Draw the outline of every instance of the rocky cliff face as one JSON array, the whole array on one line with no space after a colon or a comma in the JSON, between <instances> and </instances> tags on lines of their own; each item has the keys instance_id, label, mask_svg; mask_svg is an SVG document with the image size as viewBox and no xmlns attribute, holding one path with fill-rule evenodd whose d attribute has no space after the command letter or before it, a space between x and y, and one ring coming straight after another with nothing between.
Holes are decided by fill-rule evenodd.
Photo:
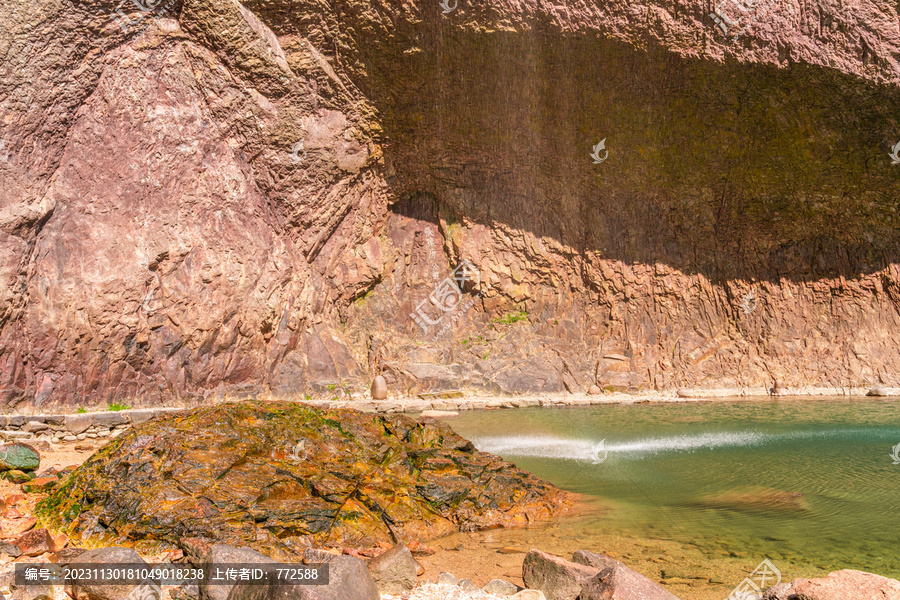
<instances>
[{"instance_id":1,"label":"rocky cliff face","mask_svg":"<svg viewBox=\"0 0 900 600\"><path fill-rule=\"evenodd\" d=\"M900 139L900 23L896 6L862 0L844 6L825 0L711 4L692 1L566 3L514 2L356 2L193 0L33 0L0 5L0 390L6 407L184 400L266 393L281 397L345 393L384 370L397 391L467 387L505 392L576 391L595 383L620 388L763 385L778 377L790 385L900 384L900 353L892 337L900 317L897 204L900 170L888 153ZM455 270L461 290L445 281Z\"/></svg>"}]
</instances>

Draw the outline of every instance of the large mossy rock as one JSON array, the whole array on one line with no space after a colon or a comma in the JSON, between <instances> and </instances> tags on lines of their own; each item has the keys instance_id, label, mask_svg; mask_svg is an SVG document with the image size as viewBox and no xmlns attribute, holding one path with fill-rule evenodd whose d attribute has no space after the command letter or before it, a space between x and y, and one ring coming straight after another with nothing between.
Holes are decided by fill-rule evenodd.
<instances>
[{"instance_id":1,"label":"large mossy rock","mask_svg":"<svg viewBox=\"0 0 900 600\"><path fill-rule=\"evenodd\" d=\"M186 536L238 546L249 546L277 559L299 556L310 543L321 546L367 546L379 542L422 540L452 532L518 524L557 513L569 503L565 493L497 457L479 451L441 422L419 422L404 416L380 416L348 410L322 411L300 404L252 402L217 406L160 418L138 425L102 448L38 505L36 513L47 526L62 529L90 544L176 545Z\"/></svg>"}]
</instances>

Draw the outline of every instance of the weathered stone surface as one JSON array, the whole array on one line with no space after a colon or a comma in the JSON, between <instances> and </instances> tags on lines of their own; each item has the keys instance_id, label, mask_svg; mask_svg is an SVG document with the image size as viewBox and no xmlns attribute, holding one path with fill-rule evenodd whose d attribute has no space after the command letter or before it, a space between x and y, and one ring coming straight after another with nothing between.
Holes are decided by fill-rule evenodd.
<instances>
[{"instance_id":1,"label":"weathered stone surface","mask_svg":"<svg viewBox=\"0 0 900 600\"><path fill-rule=\"evenodd\" d=\"M387 398L388 392L387 384L385 378L379 375L374 378L371 389L371 395L374 400L382 400Z\"/></svg>"},{"instance_id":2,"label":"weathered stone surface","mask_svg":"<svg viewBox=\"0 0 900 600\"><path fill-rule=\"evenodd\" d=\"M0 471L6 471L14 469L24 471L32 471L38 469L40 465L40 454L32 447L22 443L15 443L0 446Z\"/></svg>"},{"instance_id":3,"label":"weathered stone surface","mask_svg":"<svg viewBox=\"0 0 900 600\"><path fill-rule=\"evenodd\" d=\"M763 596L764 600L900 600L900 581L869 573L848 569L830 573L826 578L812 579L796 579L789 583L782 583L767 590Z\"/></svg>"},{"instance_id":4,"label":"weathered stone surface","mask_svg":"<svg viewBox=\"0 0 900 600\"><path fill-rule=\"evenodd\" d=\"M193 559L194 564L198 566L206 564L261 564L274 562L271 558L250 548L238 548L222 544L207 544L200 542L200 546L193 546L189 543L182 545L188 550L187 554ZM199 595L202 600L226 600L233 589L233 585L212 584L209 576L199 584Z\"/></svg>"},{"instance_id":5,"label":"weathered stone surface","mask_svg":"<svg viewBox=\"0 0 900 600\"><path fill-rule=\"evenodd\" d=\"M93 425L93 419L92 415L86 414L73 414L71 415L67 415L65 421L65 429L70 433L76 435L85 431Z\"/></svg>"},{"instance_id":6,"label":"weathered stone surface","mask_svg":"<svg viewBox=\"0 0 900 600\"><path fill-rule=\"evenodd\" d=\"M586 581L577 600L679 600L676 596L655 582L615 560L605 556L579 550L573 557L573 562L590 566L599 569L598 573Z\"/></svg>"},{"instance_id":7,"label":"weathered stone surface","mask_svg":"<svg viewBox=\"0 0 900 600\"><path fill-rule=\"evenodd\" d=\"M375 583L362 560L351 556L338 556L329 562L329 584L325 586L293 585L254 585L242 584L234 587L227 600L379 600L380 596Z\"/></svg>"},{"instance_id":8,"label":"weathered stone surface","mask_svg":"<svg viewBox=\"0 0 900 600\"><path fill-rule=\"evenodd\" d=\"M25 532L33 528L37 522L36 518L32 516L28 516L26 517L7 519L3 519L0 522L2 525L2 530L6 536L16 536Z\"/></svg>"},{"instance_id":9,"label":"weathered stone surface","mask_svg":"<svg viewBox=\"0 0 900 600\"><path fill-rule=\"evenodd\" d=\"M162 417L140 424L107 445L63 481L34 511L44 522L97 543L126 538L132 543L178 545L188 552L182 538L200 538L234 546L248 546L276 559L297 560L308 546L370 546L397 538L405 542L426 539L445 533L524 523L557 513L567 506L569 496L502 459L479 451L440 421L418 422L407 417L364 414L349 410L322 411L295 403L247 402L221 405ZM301 440L304 452L296 453Z\"/></svg>"},{"instance_id":10,"label":"weathered stone surface","mask_svg":"<svg viewBox=\"0 0 900 600\"><path fill-rule=\"evenodd\" d=\"M482 587L482 590L487 593L504 596L511 596L520 591L519 587L509 582L498 579L493 579Z\"/></svg>"},{"instance_id":11,"label":"weathered stone surface","mask_svg":"<svg viewBox=\"0 0 900 600\"><path fill-rule=\"evenodd\" d=\"M76 600L121 600L127 596L135 586L131 584L121 584L93 583L89 581L76 581L65 586L67 593ZM142 565L146 564L139 554L130 548L118 547L107 547L87 551L79 554L74 560L77 564L104 565L127 564Z\"/></svg>"},{"instance_id":12,"label":"weathered stone surface","mask_svg":"<svg viewBox=\"0 0 900 600\"><path fill-rule=\"evenodd\" d=\"M59 479L55 477L40 477L30 480L22 485L22 490L28 493L46 493L54 489L59 482Z\"/></svg>"},{"instance_id":13,"label":"weathered stone surface","mask_svg":"<svg viewBox=\"0 0 900 600\"><path fill-rule=\"evenodd\" d=\"M691 0L674 6L654 0L574 4L489 0L443 14L436 2L299 4L289 0L160 2L156 10L138 11L97 2L79 11L54 0L34 0L24 12L15 1L0 6L1 96L6 99L0 141L0 406L6 408L133 398L145 402L251 396L263 392L294 397L350 386L362 391L383 366L399 390L462 385L501 392L584 390L591 383L618 388L766 385L774 372L790 387L812 381L835 386L881 379L889 386L900 384L900 352L890 333L897 318L898 223L891 216L899 185L887 153L896 142L900 38L896 3L861 0L852 9L826 0L757 6L740 44L709 19L710 3ZM445 312L428 299L462 259L480 272ZM589 157L593 145L609 136L609 160L599 165ZM451 362L439 377L421 377L421 364ZM410 317L421 305L434 325ZM544 123L540 140L520 135ZM763 136L773 151L746 142Z\"/></svg>"},{"instance_id":14,"label":"weathered stone surface","mask_svg":"<svg viewBox=\"0 0 900 600\"><path fill-rule=\"evenodd\" d=\"M410 591L415 585L417 574L416 562L408 548L402 544L398 544L379 556L368 562L368 568L381 594L399 594Z\"/></svg>"},{"instance_id":15,"label":"weathered stone surface","mask_svg":"<svg viewBox=\"0 0 900 600\"><path fill-rule=\"evenodd\" d=\"M547 600L547 599L543 592L539 590L523 590L511 596L511 600Z\"/></svg>"},{"instance_id":16,"label":"weathered stone surface","mask_svg":"<svg viewBox=\"0 0 900 600\"><path fill-rule=\"evenodd\" d=\"M551 600L577 600L586 584L599 573L597 568L571 562L559 557L537 550L531 550L526 556L523 563L523 578L526 588L540 590Z\"/></svg>"},{"instance_id":17,"label":"weathered stone surface","mask_svg":"<svg viewBox=\"0 0 900 600\"><path fill-rule=\"evenodd\" d=\"M21 555L22 553L21 549L15 544L10 542L0 541L0 553L3 553L15 558Z\"/></svg>"},{"instance_id":18,"label":"weathered stone surface","mask_svg":"<svg viewBox=\"0 0 900 600\"><path fill-rule=\"evenodd\" d=\"M33 529L25 533L16 539L14 544L20 548L22 554L29 556L37 556L46 552L50 552L52 543L49 533L46 529Z\"/></svg>"}]
</instances>

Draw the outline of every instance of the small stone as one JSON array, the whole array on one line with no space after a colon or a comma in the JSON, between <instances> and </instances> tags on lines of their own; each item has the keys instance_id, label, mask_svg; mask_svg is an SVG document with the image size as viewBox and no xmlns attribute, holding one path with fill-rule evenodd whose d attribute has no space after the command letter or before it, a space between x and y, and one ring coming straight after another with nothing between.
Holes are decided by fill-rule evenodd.
<instances>
[{"instance_id":1,"label":"small stone","mask_svg":"<svg viewBox=\"0 0 900 600\"><path fill-rule=\"evenodd\" d=\"M40 421L27 421L21 429L28 432L36 432L43 431L49 429L49 425L47 423Z\"/></svg>"},{"instance_id":2,"label":"small stone","mask_svg":"<svg viewBox=\"0 0 900 600\"><path fill-rule=\"evenodd\" d=\"M73 435L67 435L62 438L62 440L68 442L73 442L77 441L77 437Z\"/></svg>"},{"instance_id":3,"label":"small stone","mask_svg":"<svg viewBox=\"0 0 900 600\"><path fill-rule=\"evenodd\" d=\"M93 450L94 446L88 443L84 443L82 444L76 444L75 446L75 450L78 451L88 451Z\"/></svg>"},{"instance_id":4,"label":"small stone","mask_svg":"<svg viewBox=\"0 0 900 600\"><path fill-rule=\"evenodd\" d=\"M34 516L27 517L1 522L3 531L5 535L10 537L19 535L33 528L37 521Z\"/></svg>"},{"instance_id":5,"label":"small stone","mask_svg":"<svg viewBox=\"0 0 900 600\"><path fill-rule=\"evenodd\" d=\"M69 539L64 532L56 535L50 534L50 545L49 543L50 552L57 553L63 550L69 543Z\"/></svg>"},{"instance_id":6,"label":"small stone","mask_svg":"<svg viewBox=\"0 0 900 600\"><path fill-rule=\"evenodd\" d=\"M689 388L679 388L676 392L677 396L683 398L691 398L695 396L694 391Z\"/></svg>"},{"instance_id":7,"label":"small stone","mask_svg":"<svg viewBox=\"0 0 900 600\"><path fill-rule=\"evenodd\" d=\"M8 471L4 473L4 477L9 481L16 484L21 484L27 482L31 479L26 473L22 471L17 469L13 469Z\"/></svg>"},{"instance_id":8,"label":"small stone","mask_svg":"<svg viewBox=\"0 0 900 600\"><path fill-rule=\"evenodd\" d=\"M55 488L59 481L56 477L42 477L30 481L22 485L22 489L27 493L48 493L54 488Z\"/></svg>"},{"instance_id":9,"label":"small stone","mask_svg":"<svg viewBox=\"0 0 900 600\"><path fill-rule=\"evenodd\" d=\"M784 384L782 380L776 380L772 389L772 395L783 395L787 392Z\"/></svg>"},{"instance_id":10,"label":"small stone","mask_svg":"<svg viewBox=\"0 0 900 600\"><path fill-rule=\"evenodd\" d=\"M515 594L519 591L519 587L506 581L498 579L493 579L482 587L482 591L491 594L503 596L510 596Z\"/></svg>"},{"instance_id":11,"label":"small stone","mask_svg":"<svg viewBox=\"0 0 900 600\"><path fill-rule=\"evenodd\" d=\"M889 393L886 387L881 385L876 384L869 389L866 396L880 397L889 396Z\"/></svg>"},{"instance_id":12,"label":"small stone","mask_svg":"<svg viewBox=\"0 0 900 600\"><path fill-rule=\"evenodd\" d=\"M111 434L109 430L99 430L95 433L98 438L102 438L107 437Z\"/></svg>"},{"instance_id":13,"label":"small stone","mask_svg":"<svg viewBox=\"0 0 900 600\"><path fill-rule=\"evenodd\" d=\"M388 390L386 381L384 377L378 374L374 379L371 389L372 398L376 400L382 400L387 398L388 394Z\"/></svg>"},{"instance_id":14,"label":"small stone","mask_svg":"<svg viewBox=\"0 0 900 600\"><path fill-rule=\"evenodd\" d=\"M40 455L35 449L28 445L20 443L14 443L0 446L0 471L6 471L16 469L24 471L36 470L40 464Z\"/></svg>"},{"instance_id":15,"label":"small stone","mask_svg":"<svg viewBox=\"0 0 900 600\"><path fill-rule=\"evenodd\" d=\"M437 584L452 585L459 585L460 580L450 573L446 572L441 572L438 577Z\"/></svg>"},{"instance_id":16,"label":"small stone","mask_svg":"<svg viewBox=\"0 0 900 600\"><path fill-rule=\"evenodd\" d=\"M431 410L426 410L421 413L421 417L426 418L445 418L454 417L459 415L459 413L455 411Z\"/></svg>"},{"instance_id":17,"label":"small stone","mask_svg":"<svg viewBox=\"0 0 900 600\"><path fill-rule=\"evenodd\" d=\"M21 549L13 543L0 541L0 553L4 553L11 557L15 558L21 555Z\"/></svg>"},{"instance_id":18,"label":"small stone","mask_svg":"<svg viewBox=\"0 0 900 600\"><path fill-rule=\"evenodd\" d=\"M602 393L602 391L600 387L595 384L590 386L587 393L589 395L598 395Z\"/></svg>"},{"instance_id":19,"label":"small stone","mask_svg":"<svg viewBox=\"0 0 900 600\"><path fill-rule=\"evenodd\" d=\"M87 433L86 436L87 438L92 439L97 439L98 437L99 436L95 433Z\"/></svg>"},{"instance_id":20,"label":"small stone","mask_svg":"<svg viewBox=\"0 0 900 600\"><path fill-rule=\"evenodd\" d=\"M529 551L525 549L517 547L503 547L496 552L503 554L525 554Z\"/></svg>"},{"instance_id":21,"label":"small stone","mask_svg":"<svg viewBox=\"0 0 900 600\"><path fill-rule=\"evenodd\" d=\"M416 562L408 548L402 544L398 544L379 556L369 561L368 566L369 571L376 583L379 592L383 594L401 594L412 590L416 582L417 573Z\"/></svg>"},{"instance_id":22,"label":"small stone","mask_svg":"<svg viewBox=\"0 0 900 600\"><path fill-rule=\"evenodd\" d=\"M87 435L86 433L76 434L76 439L80 441L86 439Z\"/></svg>"},{"instance_id":23,"label":"small stone","mask_svg":"<svg viewBox=\"0 0 900 600\"><path fill-rule=\"evenodd\" d=\"M33 557L49 552L51 541L48 533L46 529L34 529L23 534L15 540L14 544L20 548L22 554Z\"/></svg>"},{"instance_id":24,"label":"small stone","mask_svg":"<svg viewBox=\"0 0 900 600\"><path fill-rule=\"evenodd\" d=\"M460 589L466 592L470 592L477 591L478 587L469 579L461 579L458 584Z\"/></svg>"}]
</instances>

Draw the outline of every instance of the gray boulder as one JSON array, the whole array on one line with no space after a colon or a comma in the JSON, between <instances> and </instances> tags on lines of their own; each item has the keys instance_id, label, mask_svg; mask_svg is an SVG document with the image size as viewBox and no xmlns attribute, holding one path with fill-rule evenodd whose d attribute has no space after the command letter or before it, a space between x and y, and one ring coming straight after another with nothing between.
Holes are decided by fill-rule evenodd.
<instances>
[{"instance_id":1,"label":"gray boulder","mask_svg":"<svg viewBox=\"0 0 900 600\"><path fill-rule=\"evenodd\" d=\"M400 594L411 590L415 586L417 574L417 567L416 562L408 548L403 544L398 544L372 560L368 564L368 568L381 594Z\"/></svg>"},{"instance_id":2,"label":"gray boulder","mask_svg":"<svg viewBox=\"0 0 900 600\"><path fill-rule=\"evenodd\" d=\"M506 581L498 579L493 579L482 587L482 591L495 595L506 596L511 596L517 593L520 589L518 586Z\"/></svg>"},{"instance_id":3,"label":"gray boulder","mask_svg":"<svg viewBox=\"0 0 900 600\"><path fill-rule=\"evenodd\" d=\"M362 560L351 556L338 556L329 562L329 585L300 585L271 583L262 585L256 584L238 584L232 588L226 600L380 600L380 595L375 582Z\"/></svg>"},{"instance_id":4,"label":"gray boulder","mask_svg":"<svg viewBox=\"0 0 900 600\"><path fill-rule=\"evenodd\" d=\"M223 544L213 544L204 548L198 557L200 562L210 564L272 564L278 562L248 547L235 547ZM209 575L199 585L200 600L227 600L234 586L229 584L213 584L209 582Z\"/></svg>"},{"instance_id":5,"label":"gray boulder","mask_svg":"<svg viewBox=\"0 0 900 600\"><path fill-rule=\"evenodd\" d=\"M573 557L573 562L593 567L599 569L598 573L584 584L579 600L678 600L677 597L655 582L635 571L630 569L620 562L606 556L584 551L577 551Z\"/></svg>"},{"instance_id":6,"label":"gray boulder","mask_svg":"<svg viewBox=\"0 0 900 600\"><path fill-rule=\"evenodd\" d=\"M560 557L537 550L531 550L526 556L523 563L523 578L526 588L542 591L549 600L580 600L581 591L587 583L599 573L599 569L592 567L571 562Z\"/></svg>"}]
</instances>

